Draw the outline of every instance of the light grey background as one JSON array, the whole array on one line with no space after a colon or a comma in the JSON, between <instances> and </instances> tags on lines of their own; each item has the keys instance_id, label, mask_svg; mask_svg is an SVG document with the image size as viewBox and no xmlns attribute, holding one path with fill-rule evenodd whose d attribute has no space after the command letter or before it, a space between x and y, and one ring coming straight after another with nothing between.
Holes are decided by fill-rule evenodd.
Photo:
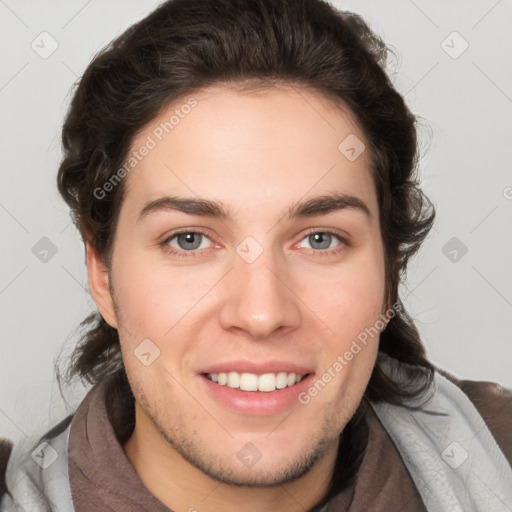
<instances>
[{"instance_id":1,"label":"light grey background","mask_svg":"<svg viewBox=\"0 0 512 512\"><path fill-rule=\"evenodd\" d=\"M512 228L512 32L512 3L508 0L448 1L362 0L332 2L339 7L361 13L397 52L400 60L391 64L392 79L414 112L426 120L420 133L426 149L420 166L425 191L437 206L436 226L419 255L411 262L407 283L401 288L402 297L417 323L432 360L461 378L494 381L512 387ZM151 0L69 1L0 0L0 223L1 227L0 276L0 435L15 439L54 424L65 412L53 372L56 356L68 353L77 338L75 329L94 305L87 292L83 247L80 239L57 192L55 178L61 156L60 129L72 86L96 52L122 31L159 4ZM41 238L48 237L58 251L44 263L31 251ZM71 408L81 399L83 389L70 390ZM55 40L59 48L46 56ZM461 242L469 251L462 255ZM445 245L455 236L455 245Z\"/></svg>"}]
</instances>

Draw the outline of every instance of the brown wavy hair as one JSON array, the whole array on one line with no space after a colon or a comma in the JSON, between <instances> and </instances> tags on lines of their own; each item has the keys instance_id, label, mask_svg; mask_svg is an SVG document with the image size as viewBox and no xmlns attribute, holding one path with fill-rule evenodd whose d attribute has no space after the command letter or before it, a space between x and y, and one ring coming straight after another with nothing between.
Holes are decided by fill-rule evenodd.
<instances>
[{"instance_id":1,"label":"brown wavy hair","mask_svg":"<svg viewBox=\"0 0 512 512\"><path fill-rule=\"evenodd\" d=\"M426 390L433 377L434 367L428 360L418 331L398 295L398 285L406 271L408 260L416 253L432 226L435 214L434 206L419 188L417 172L419 149L416 126L418 122L392 84L385 70L390 50L359 15L338 10L323 0L171 0L162 4L148 16L128 29L94 57L78 84L63 126L62 137L64 156L58 172L58 190L71 209L72 217L84 240L90 241L110 268L113 239L124 190L123 181L100 199L92 192L109 181L126 159L135 136L170 103L214 84L228 84L239 88L270 87L286 84L317 91L334 101L350 108L368 141L379 206L381 231L385 255L387 302L400 305L380 337L379 352L399 360L408 371L409 383L399 384L385 374L377 361L365 394L366 399L399 403ZM126 383L117 330L109 326L97 312L82 321L82 336L73 353L68 371L69 380L77 376L91 384L115 375Z\"/></svg>"}]
</instances>

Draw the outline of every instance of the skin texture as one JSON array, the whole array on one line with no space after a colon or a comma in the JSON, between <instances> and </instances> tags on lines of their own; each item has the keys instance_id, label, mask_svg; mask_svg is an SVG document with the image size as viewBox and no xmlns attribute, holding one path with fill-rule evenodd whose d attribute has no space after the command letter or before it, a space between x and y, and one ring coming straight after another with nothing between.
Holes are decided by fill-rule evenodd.
<instances>
[{"instance_id":1,"label":"skin texture","mask_svg":"<svg viewBox=\"0 0 512 512\"><path fill-rule=\"evenodd\" d=\"M110 273L93 247L87 246L89 280L93 296L104 319L119 331L124 362L136 400L136 427L124 450L148 489L174 511L282 511L307 510L320 501L327 491L337 452L339 434L357 409L373 369L378 349L377 335L306 405L297 402L283 413L260 416L237 413L208 396L198 370L210 364L238 359L290 361L313 369L319 378L367 327L373 326L386 309L384 263L377 199L371 174L369 149L351 162L337 147L351 133L367 144L364 136L345 108L340 110L319 93L287 86L242 93L226 86L214 86L193 94L198 103L129 173L114 244ZM167 194L221 200L234 218L219 220L171 210L155 212L137 220L144 205ZM335 191L356 196L368 206L372 218L353 208L289 222L285 215L291 204ZM164 241L179 229L205 231L198 249L191 250L176 237L166 244L185 257L164 250ZM186 102L187 98L174 103L136 136L131 149L139 149L158 126ZM258 241L263 253L249 265L235 249L248 235ZM147 367L133 353L147 338L161 351L159 357ZM249 441L263 454L251 468L242 464L236 454ZM333 235L327 249L307 233L312 228L320 232L334 232L347 239L349 246Z\"/></svg>"}]
</instances>

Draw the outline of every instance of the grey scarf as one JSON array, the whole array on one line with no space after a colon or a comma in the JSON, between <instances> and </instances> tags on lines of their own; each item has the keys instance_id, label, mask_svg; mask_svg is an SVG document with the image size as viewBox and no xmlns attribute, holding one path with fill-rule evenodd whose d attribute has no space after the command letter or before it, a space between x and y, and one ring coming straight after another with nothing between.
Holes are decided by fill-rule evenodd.
<instances>
[{"instance_id":1,"label":"grey scarf","mask_svg":"<svg viewBox=\"0 0 512 512\"><path fill-rule=\"evenodd\" d=\"M482 418L466 395L454 384L436 372L433 384L422 398L410 403L410 409L384 403L371 405L395 444L429 512L502 512L512 509L512 470ZM74 512L71 496L68 473L68 444L70 428L69 424L55 435L48 435L36 441L27 441L16 446L13 450L7 468L6 481L10 494L6 494L0 506L0 512ZM395 379L405 379L395 361L388 358L380 358L381 368Z\"/></svg>"}]
</instances>

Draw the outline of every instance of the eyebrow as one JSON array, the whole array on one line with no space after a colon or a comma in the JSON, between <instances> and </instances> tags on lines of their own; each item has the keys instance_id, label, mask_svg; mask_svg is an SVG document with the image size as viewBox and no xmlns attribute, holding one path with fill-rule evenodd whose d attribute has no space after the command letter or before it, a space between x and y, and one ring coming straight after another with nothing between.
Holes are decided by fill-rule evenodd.
<instances>
[{"instance_id":1,"label":"eyebrow","mask_svg":"<svg viewBox=\"0 0 512 512\"><path fill-rule=\"evenodd\" d=\"M139 214L138 222L152 214L164 211L178 211L193 215L229 220L233 218L229 209L220 201L199 198L172 196L165 196L152 201L145 205ZM307 200L293 203L288 209L286 215L288 220L324 215L345 209L358 211L362 213L370 220L374 217L367 205L358 197L346 194L333 193L315 197Z\"/></svg>"}]
</instances>

